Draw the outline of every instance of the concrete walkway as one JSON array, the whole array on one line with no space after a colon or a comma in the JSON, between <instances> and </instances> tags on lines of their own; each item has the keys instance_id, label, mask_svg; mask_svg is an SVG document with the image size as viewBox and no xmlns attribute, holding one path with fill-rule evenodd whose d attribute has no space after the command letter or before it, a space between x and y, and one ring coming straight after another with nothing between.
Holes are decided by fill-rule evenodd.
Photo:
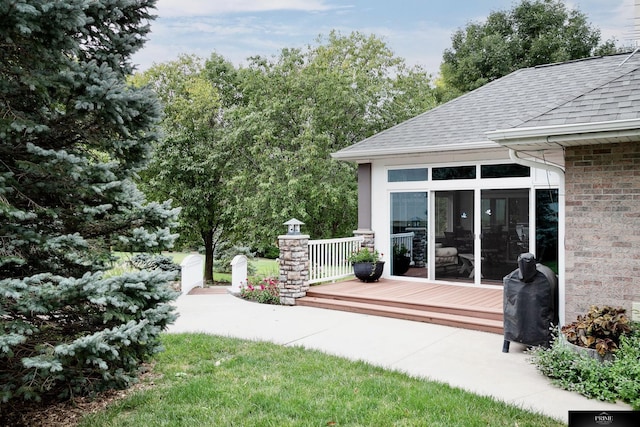
<instances>
[{"instance_id":1,"label":"concrete walkway","mask_svg":"<svg viewBox=\"0 0 640 427\"><path fill-rule=\"evenodd\" d=\"M512 343L510 353L502 353L503 336L499 335L410 321L300 306L293 307L266 305L246 301L226 293L215 294L183 295L175 302L180 316L168 332L203 332L217 335L264 341L290 346L300 346L355 360L362 360L381 367L405 372L411 375L444 382L480 395L487 395L532 411L542 413L568 423L568 410L631 410L630 406L623 404L611 404L590 399L556 388L528 362L523 345Z\"/></svg>"}]
</instances>

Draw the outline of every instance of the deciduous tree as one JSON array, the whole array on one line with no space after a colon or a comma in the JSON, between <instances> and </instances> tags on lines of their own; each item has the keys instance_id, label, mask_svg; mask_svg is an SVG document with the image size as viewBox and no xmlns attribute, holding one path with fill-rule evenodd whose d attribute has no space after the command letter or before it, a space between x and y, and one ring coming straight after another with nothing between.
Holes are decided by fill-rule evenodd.
<instances>
[{"instance_id":1,"label":"deciduous tree","mask_svg":"<svg viewBox=\"0 0 640 427\"><path fill-rule=\"evenodd\" d=\"M588 23L587 16L577 9L569 9L562 0L523 0L509 11L498 11L491 13L485 22L472 22L452 35L452 47L444 51L441 72L446 89L458 95L472 90L521 68L588 57L595 53L602 54L615 53L615 43L611 40L600 45L600 31Z\"/></svg>"},{"instance_id":2,"label":"deciduous tree","mask_svg":"<svg viewBox=\"0 0 640 427\"><path fill-rule=\"evenodd\" d=\"M145 72L134 77L136 85L149 85L158 95L164 106L164 117L162 122L163 136L156 144L154 158L142 175L145 191L153 197L162 200L168 198L181 207L180 227L182 243L202 245L205 250L205 281L213 282L213 257L217 242L228 234L230 216L225 213L230 188L227 183L234 171L231 160L234 153L225 143L224 135L228 130L226 110L239 100L235 86L235 67L215 53L206 63L198 57L185 55L174 61L155 65Z\"/></svg>"},{"instance_id":3,"label":"deciduous tree","mask_svg":"<svg viewBox=\"0 0 640 427\"><path fill-rule=\"evenodd\" d=\"M273 244L277 235L284 232L283 222L293 217L305 222L304 231L314 238L349 236L356 227L357 185L354 164L332 160L329 154L436 106L428 74L418 67L409 67L377 37L354 33L346 37L334 31L326 37L319 38L317 44L306 49L283 49L277 58L253 57L246 68L240 70L241 91L245 104L234 109L234 145L239 152L235 158L241 162L237 169L245 171L234 175L230 183L235 190L236 202L229 206L236 210L239 229L250 241L265 246Z\"/></svg>"}]
</instances>

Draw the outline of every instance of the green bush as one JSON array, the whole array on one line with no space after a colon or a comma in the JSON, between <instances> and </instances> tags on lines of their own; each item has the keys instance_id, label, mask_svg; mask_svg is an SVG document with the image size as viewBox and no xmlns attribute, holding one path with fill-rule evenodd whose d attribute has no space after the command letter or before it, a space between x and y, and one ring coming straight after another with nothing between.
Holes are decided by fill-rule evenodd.
<instances>
[{"instance_id":1,"label":"green bush","mask_svg":"<svg viewBox=\"0 0 640 427\"><path fill-rule=\"evenodd\" d=\"M258 251L262 256L263 257L269 259L277 259L280 255L280 251L278 247L273 245L270 245L263 249Z\"/></svg>"},{"instance_id":2,"label":"green bush","mask_svg":"<svg viewBox=\"0 0 640 427\"><path fill-rule=\"evenodd\" d=\"M165 271L172 271L179 272L182 268L169 257L155 254L141 253L136 255L129 260L129 264L135 268L151 270L158 269Z\"/></svg>"},{"instance_id":3,"label":"green bush","mask_svg":"<svg viewBox=\"0 0 640 427\"><path fill-rule=\"evenodd\" d=\"M214 271L218 273L231 273L231 262L236 255L245 255L248 259L250 261L255 257L248 247L235 246L227 244L220 244L220 248L216 250L214 262ZM256 267L250 262L247 264L247 274L252 275L256 273Z\"/></svg>"},{"instance_id":4,"label":"green bush","mask_svg":"<svg viewBox=\"0 0 640 427\"><path fill-rule=\"evenodd\" d=\"M621 400L628 403L636 410L640 410L640 328L637 323L633 325L631 334L620 337L620 344L611 361L600 361L573 350L562 340L556 336L551 346L547 349L540 347L531 350L532 360L540 372L551 379L553 383L564 389L582 394L587 397L610 402Z\"/></svg>"},{"instance_id":5,"label":"green bush","mask_svg":"<svg viewBox=\"0 0 640 427\"><path fill-rule=\"evenodd\" d=\"M170 302L178 296L167 284L176 276L173 272L143 270L105 278L102 273L86 274L80 278L65 278L47 273L19 279L0 280L0 293L3 297L0 306L0 312L3 316L0 338L0 402L5 403L15 398L30 400L55 399L91 393L109 388L123 388L136 380L139 364L160 350L159 333L176 318Z\"/></svg>"},{"instance_id":6,"label":"green bush","mask_svg":"<svg viewBox=\"0 0 640 427\"><path fill-rule=\"evenodd\" d=\"M348 260L350 263L371 262L375 263L379 261L380 255L377 250L370 251L368 247L363 247L356 251L355 251L349 255Z\"/></svg>"}]
</instances>

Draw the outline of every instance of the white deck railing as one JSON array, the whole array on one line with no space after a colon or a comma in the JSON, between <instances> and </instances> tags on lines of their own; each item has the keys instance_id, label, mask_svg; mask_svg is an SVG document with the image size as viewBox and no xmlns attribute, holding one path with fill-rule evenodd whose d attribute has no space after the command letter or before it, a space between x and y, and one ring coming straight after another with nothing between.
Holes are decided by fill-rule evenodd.
<instances>
[{"instance_id":1,"label":"white deck railing","mask_svg":"<svg viewBox=\"0 0 640 427\"><path fill-rule=\"evenodd\" d=\"M413 238L415 234L414 232L407 232L403 233L391 234L392 247L396 247L401 248L403 244L408 251L409 257L413 263Z\"/></svg>"},{"instance_id":2,"label":"white deck railing","mask_svg":"<svg viewBox=\"0 0 640 427\"><path fill-rule=\"evenodd\" d=\"M332 281L353 275L353 269L348 260L349 255L354 252L359 250L364 240L364 236L355 236L355 237L332 239L314 240L309 241L309 284Z\"/></svg>"}]
</instances>

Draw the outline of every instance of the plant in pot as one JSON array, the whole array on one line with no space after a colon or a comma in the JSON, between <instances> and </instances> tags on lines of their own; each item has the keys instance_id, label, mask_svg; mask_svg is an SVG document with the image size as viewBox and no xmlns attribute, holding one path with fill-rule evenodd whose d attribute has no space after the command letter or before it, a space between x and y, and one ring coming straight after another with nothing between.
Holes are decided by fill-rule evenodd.
<instances>
[{"instance_id":1,"label":"plant in pot","mask_svg":"<svg viewBox=\"0 0 640 427\"><path fill-rule=\"evenodd\" d=\"M411 260L408 250L404 244L400 245L396 244L393 245L393 260L392 269L393 275L404 275L408 270L410 266Z\"/></svg>"},{"instance_id":2,"label":"plant in pot","mask_svg":"<svg viewBox=\"0 0 640 427\"><path fill-rule=\"evenodd\" d=\"M380 255L377 250L371 251L368 247L364 247L354 252L347 258L352 265L354 270L354 275L359 279L365 282L373 282L378 280L382 274L384 266L384 261L380 260Z\"/></svg>"},{"instance_id":3,"label":"plant in pot","mask_svg":"<svg viewBox=\"0 0 640 427\"><path fill-rule=\"evenodd\" d=\"M617 308L609 306L600 307L596 306L591 306L587 314L578 316L576 321L566 325L561 328L563 336L569 344L573 346L575 350L585 352L594 358L601 360L609 360L614 352L618 349L621 336L631 333L630 319L626 315L626 310L622 308Z\"/></svg>"}]
</instances>

